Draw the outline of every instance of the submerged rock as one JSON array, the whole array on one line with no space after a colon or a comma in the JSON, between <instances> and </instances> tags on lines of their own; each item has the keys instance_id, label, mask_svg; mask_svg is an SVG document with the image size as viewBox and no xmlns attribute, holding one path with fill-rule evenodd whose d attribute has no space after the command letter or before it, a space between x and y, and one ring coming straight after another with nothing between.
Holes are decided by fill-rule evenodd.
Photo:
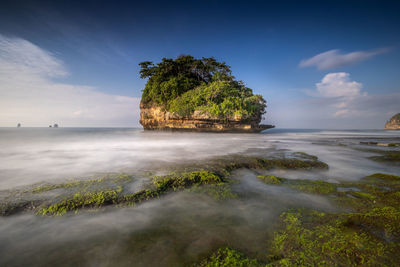
<instances>
[{"instance_id":1,"label":"submerged rock","mask_svg":"<svg viewBox=\"0 0 400 267\"><path fill-rule=\"evenodd\" d=\"M395 115L385 124L385 128L383 129L390 130L400 130L400 113L399 113Z\"/></svg>"}]
</instances>

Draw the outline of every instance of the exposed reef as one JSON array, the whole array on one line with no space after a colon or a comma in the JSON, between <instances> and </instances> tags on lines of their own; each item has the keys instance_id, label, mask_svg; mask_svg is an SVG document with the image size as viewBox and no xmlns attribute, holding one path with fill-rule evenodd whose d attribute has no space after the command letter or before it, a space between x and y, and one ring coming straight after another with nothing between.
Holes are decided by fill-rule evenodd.
<instances>
[{"instance_id":1,"label":"exposed reef","mask_svg":"<svg viewBox=\"0 0 400 267\"><path fill-rule=\"evenodd\" d=\"M388 130L400 130L400 113L399 113L395 115L385 124L385 129Z\"/></svg>"},{"instance_id":2,"label":"exposed reef","mask_svg":"<svg viewBox=\"0 0 400 267\"><path fill-rule=\"evenodd\" d=\"M134 206L138 209L145 207L144 202L166 200L170 197L188 194L201 194L224 207L234 204L246 211L249 206L241 206L244 200L252 199L251 205L259 205L260 199L254 197L255 191L244 194L236 189L247 182L235 179L236 170L248 169L253 176L242 176L246 179L254 179L257 188L274 189L294 195L299 194L311 198L326 199L334 208L327 211L301 205L289 206L277 212L275 219L266 221L265 228L271 227L271 234L259 235L263 243L262 250L254 250L223 238L216 238L206 244L204 250L196 251L183 262L174 263L178 266L370 266L396 266L400 259L400 177L393 174L375 173L356 181L339 180L335 183L318 180L284 178L286 172L281 170L325 170L330 167L315 156L300 152L267 157L233 154L200 161L190 161L179 165L163 166L164 173L156 173L113 174L86 180L72 180L61 183L45 183L1 193L11 195L0 203L0 215L8 216L18 213L27 213L36 214L40 220L62 221L51 216L71 215L67 219L80 217L73 214L89 211L84 217L94 216L92 211L101 212L106 209ZM127 253L141 253L143 248L149 246L157 248L157 237L178 236L169 226L176 221L173 213L172 220L162 225L158 222L156 227L138 231L128 238L132 241ZM128 188L139 178L148 182L132 191ZM222 220L232 224L232 217L222 217L208 223L209 227ZM277 169L282 177L271 175L271 171ZM177 233L191 235L193 228ZM199 235L207 234L207 229L203 229ZM243 224L248 225L250 221L244 220ZM247 244L254 243L254 237Z\"/></svg>"},{"instance_id":3,"label":"exposed reef","mask_svg":"<svg viewBox=\"0 0 400 267\"><path fill-rule=\"evenodd\" d=\"M391 149L390 150L374 149L373 148L369 149L361 148L357 148L357 150L367 152L379 154L376 156L371 156L367 158L371 159L371 160L387 164L394 165L399 165L400 163L400 151ZM398 147L397 143L395 144L390 144L390 147Z\"/></svg>"},{"instance_id":4,"label":"exposed reef","mask_svg":"<svg viewBox=\"0 0 400 267\"><path fill-rule=\"evenodd\" d=\"M256 258L249 257L245 254L230 247L222 247L203 260L196 266L361 266L396 266L400 260L399 254L400 246L400 197L399 193L400 177L389 174L375 173L357 182L329 183L321 181L303 180L292 180L270 175L257 176L264 182L273 186L287 186L307 193L324 195L332 201L347 207L345 211L331 212L323 212L311 209L291 209L281 214L279 224L272 240L266 244L266 253Z\"/></svg>"},{"instance_id":5,"label":"exposed reef","mask_svg":"<svg viewBox=\"0 0 400 267\"><path fill-rule=\"evenodd\" d=\"M194 164L176 166L171 169L169 174L162 176L148 176L149 183L141 190L134 192L129 192L125 187L135 179L134 175L118 174L100 178L85 180L75 180L58 184L43 184L21 191L9 192L13 201L2 200L0 207L0 215L7 216L22 212L32 211L38 215L62 215L70 211L77 212L82 209L97 209L108 206L128 206L135 205L147 200L158 198L164 195L178 190L189 189L194 192L204 193L216 199L223 199L229 197L234 198L235 194L231 192L229 186L232 181L228 178L232 171L243 168L264 170L281 169L301 170L328 169L328 165L311 156L312 159L287 158L273 158L269 159L259 157L236 155L232 155L224 157L215 158L209 162L202 162L198 165ZM45 194L56 190L65 190L61 197L53 197L47 198Z\"/></svg>"}]
</instances>

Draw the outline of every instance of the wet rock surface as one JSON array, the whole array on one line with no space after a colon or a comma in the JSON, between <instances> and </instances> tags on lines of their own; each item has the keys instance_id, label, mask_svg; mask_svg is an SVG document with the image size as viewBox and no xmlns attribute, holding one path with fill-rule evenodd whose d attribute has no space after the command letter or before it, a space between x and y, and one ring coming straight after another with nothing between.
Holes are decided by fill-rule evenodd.
<instances>
[{"instance_id":1,"label":"wet rock surface","mask_svg":"<svg viewBox=\"0 0 400 267\"><path fill-rule=\"evenodd\" d=\"M146 107L141 104L140 122L145 130L161 130L184 131L211 132L232 132L253 133L260 132L267 129L274 128L274 125L266 125L260 124L260 118L248 118L244 119L239 116L233 117L226 120L224 119L213 118L205 114L196 111L193 115L186 117L181 117L179 116L164 110L160 107Z\"/></svg>"}]
</instances>

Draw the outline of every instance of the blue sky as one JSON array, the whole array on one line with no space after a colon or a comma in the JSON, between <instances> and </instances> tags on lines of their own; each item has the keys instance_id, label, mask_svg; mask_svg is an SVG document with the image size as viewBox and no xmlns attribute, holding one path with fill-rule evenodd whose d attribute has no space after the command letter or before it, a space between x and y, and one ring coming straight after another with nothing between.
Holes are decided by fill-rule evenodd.
<instances>
[{"instance_id":1,"label":"blue sky","mask_svg":"<svg viewBox=\"0 0 400 267\"><path fill-rule=\"evenodd\" d=\"M242 80L257 93L262 94L269 104L265 121L286 128L381 128L391 115L400 111L400 18L400 3L395 1L145 1L30 1L2 1L0 5L0 71L0 82L7 85L0 88L3 98L0 126L13 126L19 121L28 126L44 126L56 121L65 126L138 126L138 100L145 82L138 77L138 63L147 60L158 62L164 57L175 57L181 54L190 54L196 57L213 57L228 63L236 77ZM58 69L59 73L48 72L51 68ZM35 81L34 86L29 84L28 79Z\"/></svg>"}]
</instances>

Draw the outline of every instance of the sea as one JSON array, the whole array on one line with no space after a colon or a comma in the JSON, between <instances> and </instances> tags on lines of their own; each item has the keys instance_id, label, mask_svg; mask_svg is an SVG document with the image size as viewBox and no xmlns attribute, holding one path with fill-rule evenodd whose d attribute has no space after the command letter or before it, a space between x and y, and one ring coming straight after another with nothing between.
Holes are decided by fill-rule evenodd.
<instances>
[{"instance_id":1,"label":"sea","mask_svg":"<svg viewBox=\"0 0 400 267\"><path fill-rule=\"evenodd\" d=\"M234 188L238 194L247 194L249 198L218 201L203 195L179 192L132 207L125 207L53 217L39 216L29 212L16 215L0 217L0 266L10 266L186 266L211 250L225 243L254 255L263 251L267 239L271 237L276 219L282 211L290 207L311 207L329 211L335 209L327 199L281 187L264 185L256 177L257 173L247 169L234 172L233 176L237 183ZM332 182L357 181L373 173L384 173L400 175L400 166L372 160L370 157L379 155L375 149L400 151L400 147L385 146L391 143L400 143L400 131L370 130L280 129L271 129L258 134L212 133L157 132L134 128L22 128L0 128L0 203L17 200L24 197L23 192L36 185L61 183L72 179L83 180L113 173L162 175L166 174L167 166L196 163L200 164L204 161L231 155L250 155L268 158L287 157L296 152L303 152L315 156L329 165L329 169L322 171L299 171L275 170L268 173L290 179L312 179ZM134 192L144 187L147 180L139 175L129 190ZM56 189L50 197L59 198Z\"/></svg>"}]
</instances>

